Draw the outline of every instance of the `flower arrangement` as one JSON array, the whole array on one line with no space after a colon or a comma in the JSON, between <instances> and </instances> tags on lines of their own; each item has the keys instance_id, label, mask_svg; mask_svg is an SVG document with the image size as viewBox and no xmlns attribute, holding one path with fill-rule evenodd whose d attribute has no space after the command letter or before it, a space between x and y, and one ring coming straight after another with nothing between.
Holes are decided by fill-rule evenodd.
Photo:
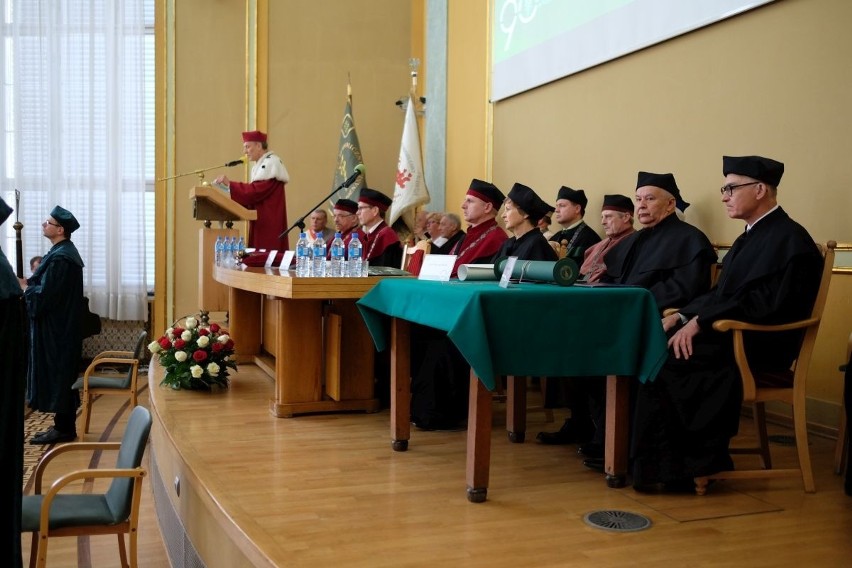
<instances>
[{"instance_id":1,"label":"flower arrangement","mask_svg":"<svg viewBox=\"0 0 852 568\"><path fill-rule=\"evenodd\" d=\"M234 343L225 330L215 323L202 327L196 318L188 317L185 321L185 326L169 328L162 337L148 345L149 351L158 358L159 363L165 370L165 375L160 384L169 386L174 389L211 390L213 385L228 388L228 369L238 369L234 357Z\"/></svg>"}]
</instances>

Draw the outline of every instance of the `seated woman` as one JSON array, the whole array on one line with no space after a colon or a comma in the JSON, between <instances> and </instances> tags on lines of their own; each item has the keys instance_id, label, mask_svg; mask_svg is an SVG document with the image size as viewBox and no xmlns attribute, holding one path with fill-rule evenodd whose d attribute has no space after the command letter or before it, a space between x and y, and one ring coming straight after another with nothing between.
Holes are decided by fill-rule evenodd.
<instances>
[{"instance_id":1,"label":"seated woman","mask_svg":"<svg viewBox=\"0 0 852 568\"><path fill-rule=\"evenodd\" d=\"M425 430L451 430L463 427L467 417L470 366L444 332L422 326L412 326L411 348L412 381L411 386L411 418L417 428ZM516 256L521 260L540 260L557 261L557 255L535 224L548 210L548 206L529 188L520 184L515 184L504 203L505 211L503 218L507 227L515 236L505 242L495 258L503 256Z\"/></svg>"},{"instance_id":2,"label":"seated woman","mask_svg":"<svg viewBox=\"0 0 852 568\"><path fill-rule=\"evenodd\" d=\"M504 202L504 211L502 216L507 230L511 231L514 236L505 241L496 258L515 256L522 260L558 261L557 255L537 226L538 221L548 213L550 208L532 189L519 183L515 183Z\"/></svg>"}]
</instances>

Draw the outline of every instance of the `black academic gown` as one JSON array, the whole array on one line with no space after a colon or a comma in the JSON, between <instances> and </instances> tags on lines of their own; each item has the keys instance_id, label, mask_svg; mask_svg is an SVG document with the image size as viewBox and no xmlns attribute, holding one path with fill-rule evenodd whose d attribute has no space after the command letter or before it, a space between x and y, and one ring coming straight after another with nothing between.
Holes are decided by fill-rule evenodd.
<instances>
[{"instance_id":1,"label":"black academic gown","mask_svg":"<svg viewBox=\"0 0 852 568\"><path fill-rule=\"evenodd\" d=\"M453 428L464 422L467 416L470 366L447 336L446 332L414 324L412 332L411 368L413 372L411 388L411 419L418 427L430 429ZM495 258L511 255L518 256L519 260L557 260L556 254L539 230L533 229L518 239L513 238L506 240Z\"/></svg>"},{"instance_id":2,"label":"black academic gown","mask_svg":"<svg viewBox=\"0 0 852 568\"><path fill-rule=\"evenodd\" d=\"M74 244L67 239L55 244L45 255L39 267L29 279L25 295L30 326L30 351L27 384L29 405L35 410L73 415L79 403L78 391L70 389L78 376L82 351L81 318L82 314L83 282L82 274L83 262Z\"/></svg>"},{"instance_id":3,"label":"black academic gown","mask_svg":"<svg viewBox=\"0 0 852 568\"><path fill-rule=\"evenodd\" d=\"M575 261L579 267L583 262L585 251L591 246L601 241L601 237L584 222L575 227L570 229L562 229L551 236L550 241L560 243L564 241L569 245L566 253L566 257Z\"/></svg>"},{"instance_id":4,"label":"black academic gown","mask_svg":"<svg viewBox=\"0 0 852 568\"><path fill-rule=\"evenodd\" d=\"M778 208L758 222L749 233L738 238L725 258L717 286L683 307L682 313L688 317L697 315L701 331L693 340L693 354L688 360L676 359L671 354L655 380L638 388L632 449L634 484L678 481L730 469L734 466L728 451L730 439L737 433L742 399L742 386L733 358L731 334L712 331L712 322L724 318L734 318L756 323L777 324L806 317L810 313L819 285L822 259L813 240L804 228L790 219L782 209ZM788 369L802 336L795 335L773 337L771 346L746 338L751 363L761 369Z\"/></svg>"},{"instance_id":5,"label":"black academic gown","mask_svg":"<svg viewBox=\"0 0 852 568\"><path fill-rule=\"evenodd\" d=\"M541 232L534 228L520 237L512 237L506 240L501 247L495 258L499 259L504 257L515 256L520 260L547 261L554 261L558 260L558 256Z\"/></svg>"},{"instance_id":6,"label":"black academic gown","mask_svg":"<svg viewBox=\"0 0 852 568\"><path fill-rule=\"evenodd\" d=\"M2 368L0 384L0 460L7 475L0 491L0 549L9 552L5 553L6 564L16 568L21 566L21 504L23 477L24 411L24 398L26 374L26 343L25 312L20 285L5 255L0 249L0 341L5 353L0 364Z\"/></svg>"},{"instance_id":7,"label":"black academic gown","mask_svg":"<svg viewBox=\"0 0 852 568\"><path fill-rule=\"evenodd\" d=\"M602 282L626 284L644 287L652 293L661 312L668 308L680 308L696 297L706 292L710 288L711 267L716 261L716 254L709 240L699 229L678 219L676 215L671 214L654 226L637 231L614 246L607 254L607 270L601 278Z\"/></svg>"},{"instance_id":8,"label":"black academic gown","mask_svg":"<svg viewBox=\"0 0 852 568\"><path fill-rule=\"evenodd\" d=\"M451 252L458 242L462 240L466 235L464 231L459 230L440 246L436 246L433 244L430 251L430 254L440 254L444 255L451 254Z\"/></svg>"}]
</instances>

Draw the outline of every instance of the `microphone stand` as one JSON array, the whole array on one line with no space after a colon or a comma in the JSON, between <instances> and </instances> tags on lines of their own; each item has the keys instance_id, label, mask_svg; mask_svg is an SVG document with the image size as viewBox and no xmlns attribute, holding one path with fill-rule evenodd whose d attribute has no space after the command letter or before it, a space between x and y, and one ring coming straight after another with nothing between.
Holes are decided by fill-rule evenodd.
<instances>
[{"instance_id":1,"label":"microphone stand","mask_svg":"<svg viewBox=\"0 0 852 568\"><path fill-rule=\"evenodd\" d=\"M181 173L166 177L157 179L158 182L170 180L189 175L197 175L202 186L210 185L204 178L204 173L211 170L226 167L231 167L245 163L243 160L238 161L234 161L223 164Z\"/></svg>"},{"instance_id":2,"label":"microphone stand","mask_svg":"<svg viewBox=\"0 0 852 568\"><path fill-rule=\"evenodd\" d=\"M340 190L353 184L362 174L361 173L352 181L346 180L321 200L304 215L299 218L296 222L279 235L278 239L280 240L285 238L294 228L298 227L300 231L304 230L305 224L304 219L318 208L326 201L331 199L333 195Z\"/></svg>"}]
</instances>

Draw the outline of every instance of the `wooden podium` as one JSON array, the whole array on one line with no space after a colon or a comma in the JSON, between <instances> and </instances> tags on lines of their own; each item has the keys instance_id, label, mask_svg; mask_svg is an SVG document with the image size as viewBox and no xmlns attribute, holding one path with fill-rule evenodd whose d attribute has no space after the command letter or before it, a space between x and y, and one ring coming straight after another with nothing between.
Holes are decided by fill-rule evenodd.
<instances>
[{"instance_id":1,"label":"wooden podium","mask_svg":"<svg viewBox=\"0 0 852 568\"><path fill-rule=\"evenodd\" d=\"M292 271L255 267L236 269L219 266L212 269L215 279L230 289L229 332L236 343L238 362L254 364L275 380L274 396L270 401L269 411L276 417L290 417L301 414L324 412L379 411L380 404L374 393L374 344L355 303L379 281L382 277L348 278L294 277Z\"/></svg>"},{"instance_id":2,"label":"wooden podium","mask_svg":"<svg viewBox=\"0 0 852 568\"><path fill-rule=\"evenodd\" d=\"M199 268L198 272L199 306L202 313L214 311L224 311L228 309L228 287L214 280L212 270L215 263L215 244L218 237L239 237L239 231L233 228L233 222L243 220L257 220L257 211L247 209L234 201L223 191L211 186L196 186L190 190L189 198L193 200L193 215L195 219L204 221L204 226L199 232ZM224 227L212 228L212 221L224 222Z\"/></svg>"}]
</instances>

